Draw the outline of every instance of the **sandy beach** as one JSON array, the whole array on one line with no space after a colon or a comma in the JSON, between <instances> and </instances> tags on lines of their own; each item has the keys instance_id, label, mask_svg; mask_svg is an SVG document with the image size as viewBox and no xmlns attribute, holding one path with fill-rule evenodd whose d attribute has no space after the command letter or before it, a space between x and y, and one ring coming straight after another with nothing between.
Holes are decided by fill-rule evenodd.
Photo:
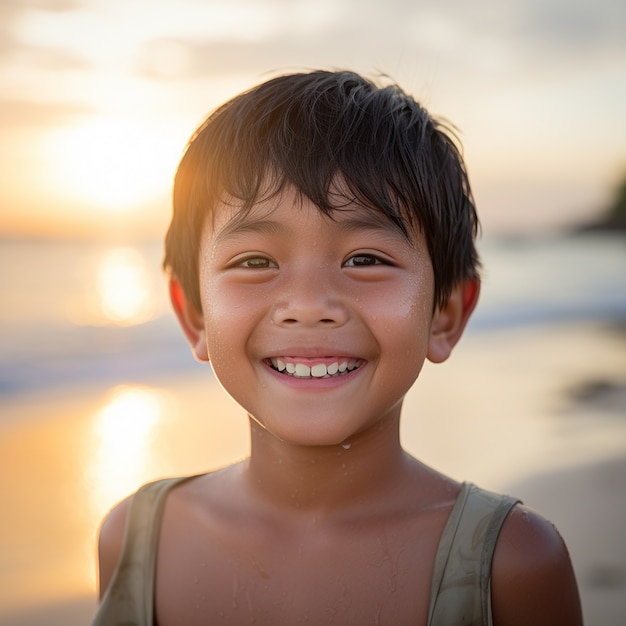
<instances>
[{"instance_id":1,"label":"sandy beach","mask_svg":"<svg viewBox=\"0 0 626 626\"><path fill-rule=\"evenodd\" d=\"M460 480L471 480L481 486L514 494L555 522L568 543L580 586L587 626L623 626L626 622L626 436L626 332L617 326L582 323L528 327L519 330L468 334L448 364L426 367L405 405L403 432L404 446L422 460ZM146 385L57 389L33 395L9 395L0 402L0 454L3 470L0 481L3 503L0 530L0 626L75 626L88 624L96 605L95 540L101 516L117 501L144 481L160 476L191 473L216 468L247 454L246 418L205 372L181 378L157 379Z\"/></svg>"}]
</instances>

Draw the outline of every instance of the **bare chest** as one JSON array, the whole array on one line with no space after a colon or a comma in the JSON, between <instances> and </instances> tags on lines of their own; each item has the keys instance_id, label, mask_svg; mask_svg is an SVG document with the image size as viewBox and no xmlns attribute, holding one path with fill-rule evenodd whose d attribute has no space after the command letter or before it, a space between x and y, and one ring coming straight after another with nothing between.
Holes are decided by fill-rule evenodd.
<instances>
[{"instance_id":1,"label":"bare chest","mask_svg":"<svg viewBox=\"0 0 626 626\"><path fill-rule=\"evenodd\" d=\"M404 523L378 528L355 528L345 533L312 528L307 532L270 535L254 532L236 536L227 533L219 537L199 533L195 538L189 535L177 542L169 540L161 544L157 571L156 608L159 626L214 624L292 626L299 624L378 625L396 626L425 624L436 545L436 523Z\"/></svg>"}]
</instances>

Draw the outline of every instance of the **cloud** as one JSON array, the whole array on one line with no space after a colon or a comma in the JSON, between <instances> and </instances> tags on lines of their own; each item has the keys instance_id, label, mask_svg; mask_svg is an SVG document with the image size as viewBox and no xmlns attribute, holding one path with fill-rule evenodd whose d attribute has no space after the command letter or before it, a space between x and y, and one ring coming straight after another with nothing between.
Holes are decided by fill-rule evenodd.
<instances>
[{"instance_id":1,"label":"cloud","mask_svg":"<svg viewBox=\"0 0 626 626\"><path fill-rule=\"evenodd\" d=\"M17 25L22 17L34 9L39 9L51 12L64 12L73 10L79 7L81 3L80 0L0 0L0 59L9 54L19 47L19 41L15 31Z\"/></svg>"},{"instance_id":2,"label":"cloud","mask_svg":"<svg viewBox=\"0 0 626 626\"><path fill-rule=\"evenodd\" d=\"M626 50L626 4L621 0L601 0L593 2L589 0L528 0L520 5L522 9L517 29L519 36L527 38L531 46L534 42L539 41L552 47L562 47L582 51L591 47L603 47L609 44L617 44L622 50Z\"/></svg>"}]
</instances>

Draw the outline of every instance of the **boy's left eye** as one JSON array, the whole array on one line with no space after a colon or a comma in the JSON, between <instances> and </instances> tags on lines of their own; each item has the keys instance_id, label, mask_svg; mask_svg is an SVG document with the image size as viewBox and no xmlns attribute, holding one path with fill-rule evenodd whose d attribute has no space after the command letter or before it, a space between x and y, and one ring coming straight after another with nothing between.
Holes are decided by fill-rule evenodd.
<instances>
[{"instance_id":1,"label":"boy's left eye","mask_svg":"<svg viewBox=\"0 0 626 626\"><path fill-rule=\"evenodd\" d=\"M383 264L383 261L378 257L372 254L357 254L347 259L344 263L344 266L349 267L364 267Z\"/></svg>"}]
</instances>

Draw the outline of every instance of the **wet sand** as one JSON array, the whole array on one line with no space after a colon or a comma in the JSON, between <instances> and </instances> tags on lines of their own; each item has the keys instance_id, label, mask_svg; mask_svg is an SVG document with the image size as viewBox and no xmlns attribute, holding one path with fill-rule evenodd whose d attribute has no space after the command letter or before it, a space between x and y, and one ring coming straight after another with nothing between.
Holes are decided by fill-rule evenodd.
<instances>
[{"instance_id":1,"label":"wet sand","mask_svg":"<svg viewBox=\"0 0 626 626\"><path fill-rule=\"evenodd\" d=\"M570 549L581 590L587 626L622 626L626 612L626 437L626 333L614 328L580 324L468 335L448 364L426 367L404 405L403 444L419 458L458 479L474 481L484 487L512 493L546 515L559 527ZM0 523L0 626L75 626L87 624L96 607L95 539L100 519L113 504L144 481L157 477L210 470L242 457L247 451L246 418L206 374L200 373L184 379L155 380L150 386L58 390L32 397L17 397L0 399L0 489L4 499Z\"/></svg>"}]
</instances>

